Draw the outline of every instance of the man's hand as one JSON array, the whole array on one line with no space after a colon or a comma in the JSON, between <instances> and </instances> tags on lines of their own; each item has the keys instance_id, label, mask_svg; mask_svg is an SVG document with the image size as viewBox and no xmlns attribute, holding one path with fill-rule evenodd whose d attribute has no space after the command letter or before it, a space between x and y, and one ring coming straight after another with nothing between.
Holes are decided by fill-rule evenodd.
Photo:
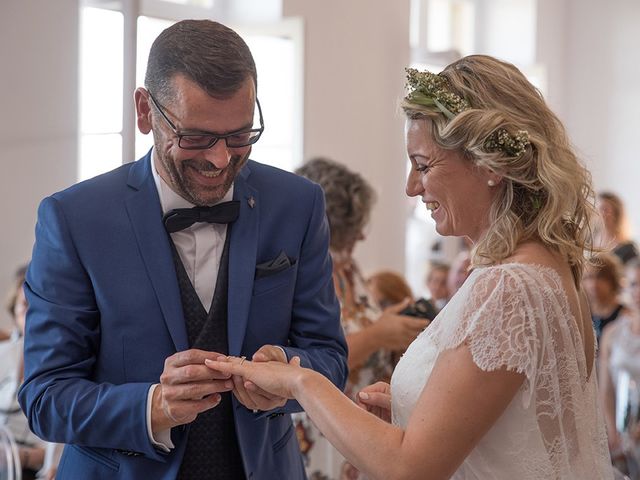
<instances>
[{"instance_id":1,"label":"man's hand","mask_svg":"<svg viewBox=\"0 0 640 480\"><path fill-rule=\"evenodd\" d=\"M259 388L252 382L244 380L241 376L233 375L232 380L234 385L233 392L238 401L247 408L255 411L260 410L265 411L284 406L286 402L286 398L275 396ZM254 362L262 362L275 361L283 363L287 363L286 356L281 348L271 345L265 345L255 352L251 360Z\"/></svg>"},{"instance_id":2,"label":"man's hand","mask_svg":"<svg viewBox=\"0 0 640 480\"><path fill-rule=\"evenodd\" d=\"M198 414L214 407L219 403L221 398L219 393L232 390L233 384L229 375L214 371L208 368L204 364L205 359L215 359L222 354L195 349L191 349L174 354L166 359L163 372L160 377L160 383L153 392L151 412L151 423L152 433L172 428L176 426L192 422Z\"/></svg>"}]
</instances>

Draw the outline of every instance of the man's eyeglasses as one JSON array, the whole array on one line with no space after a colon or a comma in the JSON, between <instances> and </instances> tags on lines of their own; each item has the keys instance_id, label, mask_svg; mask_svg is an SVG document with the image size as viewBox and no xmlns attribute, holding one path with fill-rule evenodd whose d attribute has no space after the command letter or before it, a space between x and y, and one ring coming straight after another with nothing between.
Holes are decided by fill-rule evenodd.
<instances>
[{"instance_id":1,"label":"man's eyeglasses","mask_svg":"<svg viewBox=\"0 0 640 480\"><path fill-rule=\"evenodd\" d=\"M153 96L147 89L148 94L154 105L178 139L178 146L183 149L190 150L195 150L208 149L215 145L220 139L224 139L228 148L239 148L248 146L257 142L264 130L263 118L259 101L256 98L256 102L259 114L260 128L232 132L225 134L196 133L192 134L183 134L179 132L174 124L168 117Z\"/></svg>"}]
</instances>

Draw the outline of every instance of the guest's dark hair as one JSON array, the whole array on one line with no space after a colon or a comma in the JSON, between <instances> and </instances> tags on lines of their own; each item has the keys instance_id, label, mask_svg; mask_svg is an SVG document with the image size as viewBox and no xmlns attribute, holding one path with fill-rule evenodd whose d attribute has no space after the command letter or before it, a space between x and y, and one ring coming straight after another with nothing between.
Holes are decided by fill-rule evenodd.
<instances>
[{"instance_id":1,"label":"guest's dark hair","mask_svg":"<svg viewBox=\"0 0 640 480\"><path fill-rule=\"evenodd\" d=\"M351 171L343 165L325 158L313 158L295 171L297 174L307 178L321 186L325 193L326 211L330 228L330 246L333 251L339 251L354 243L368 222L372 206L375 200L375 192L368 182L359 174Z\"/></svg>"},{"instance_id":2,"label":"guest's dark hair","mask_svg":"<svg viewBox=\"0 0 640 480\"><path fill-rule=\"evenodd\" d=\"M236 92L249 77L253 78L257 90L257 75L255 63L247 44L235 31L219 23L208 20L183 20L165 29L154 41L149 54L145 82L146 87L161 103L172 99L171 82L174 76L180 74L185 76L206 91L210 96L221 99L227 99Z\"/></svg>"}]
</instances>

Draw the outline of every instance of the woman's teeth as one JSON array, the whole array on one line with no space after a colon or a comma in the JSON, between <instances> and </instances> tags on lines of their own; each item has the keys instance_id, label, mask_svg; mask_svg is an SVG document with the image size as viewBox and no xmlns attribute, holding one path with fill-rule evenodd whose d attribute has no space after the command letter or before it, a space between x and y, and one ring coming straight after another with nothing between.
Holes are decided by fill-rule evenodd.
<instances>
[{"instance_id":1,"label":"woman's teeth","mask_svg":"<svg viewBox=\"0 0 640 480\"><path fill-rule=\"evenodd\" d=\"M432 202L426 202L426 207L429 211L433 211L437 209L439 206L440 205L439 202L434 201Z\"/></svg>"}]
</instances>

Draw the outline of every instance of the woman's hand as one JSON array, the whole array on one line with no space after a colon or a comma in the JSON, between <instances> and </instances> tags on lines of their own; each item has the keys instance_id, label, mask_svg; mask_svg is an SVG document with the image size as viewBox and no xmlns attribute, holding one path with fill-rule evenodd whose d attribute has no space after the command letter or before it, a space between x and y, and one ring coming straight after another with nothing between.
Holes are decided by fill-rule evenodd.
<instances>
[{"instance_id":1,"label":"woman's hand","mask_svg":"<svg viewBox=\"0 0 640 480\"><path fill-rule=\"evenodd\" d=\"M287 364L278 361L258 362L248 361L243 358L219 356L215 361L207 359L204 364L209 368L220 373L241 376L244 381L244 387L249 390L257 390L256 387L272 395L289 399L295 398L295 393L305 375L311 374L312 370L300 368L300 357L294 357Z\"/></svg>"},{"instance_id":2,"label":"woman's hand","mask_svg":"<svg viewBox=\"0 0 640 480\"><path fill-rule=\"evenodd\" d=\"M234 384L233 392L237 400L248 409L252 410L255 412L259 410L264 411L272 410L285 405L287 399L269 394L252 383L244 380L241 376L234 375L231 378ZM287 363L286 355L282 349L271 345L264 345L252 356L252 361L257 362L267 362L271 361Z\"/></svg>"},{"instance_id":3,"label":"woman's hand","mask_svg":"<svg viewBox=\"0 0 640 480\"><path fill-rule=\"evenodd\" d=\"M360 407L372 413L379 418L389 423L391 422L391 400L390 385L385 382L378 382L362 389L357 395L356 402Z\"/></svg>"}]
</instances>

